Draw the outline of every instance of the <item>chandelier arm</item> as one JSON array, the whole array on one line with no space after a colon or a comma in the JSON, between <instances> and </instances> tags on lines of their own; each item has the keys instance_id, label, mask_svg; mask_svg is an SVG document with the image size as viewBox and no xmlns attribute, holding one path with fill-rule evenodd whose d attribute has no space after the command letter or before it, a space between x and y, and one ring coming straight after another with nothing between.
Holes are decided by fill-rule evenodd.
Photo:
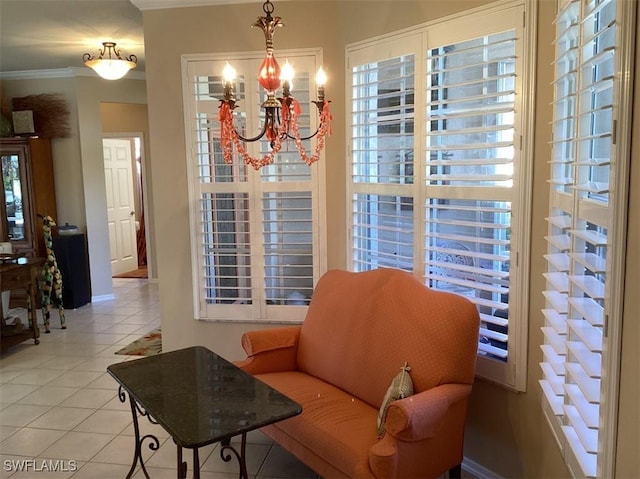
<instances>
[{"instance_id":1,"label":"chandelier arm","mask_svg":"<svg viewBox=\"0 0 640 479\"><path fill-rule=\"evenodd\" d=\"M89 53L84 53L82 58L84 62L95 60L102 60L106 58L104 58L108 53L108 60L122 60L132 62L137 65L137 57L135 54L131 54L128 56L121 56L121 50L116 48L116 42L103 42L103 48L99 50L98 56L94 56ZM116 56L112 58L112 54Z\"/></svg>"},{"instance_id":2,"label":"chandelier arm","mask_svg":"<svg viewBox=\"0 0 640 479\"><path fill-rule=\"evenodd\" d=\"M243 137L237 130L234 125L233 128L235 134L238 138L244 142L254 142L259 140L263 138L274 121L278 121L277 107L268 106L266 108L264 125L260 133L254 137L250 138Z\"/></svg>"},{"instance_id":3,"label":"chandelier arm","mask_svg":"<svg viewBox=\"0 0 640 479\"><path fill-rule=\"evenodd\" d=\"M239 134L234 125L233 130L238 138L244 142L254 142L260 140L266 134L267 128L268 126L266 122L262 129L260 133L256 136L251 138L246 138Z\"/></svg>"},{"instance_id":4,"label":"chandelier arm","mask_svg":"<svg viewBox=\"0 0 640 479\"><path fill-rule=\"evenodd\" d=\"M323 116L322 114L324 110L325 104L331 103L329 101L322 101L312 101L312 103L316 105L321 118L320 117L321 122L316 131L312 134L306 137L299 137L293 136L288 132L288 128L285 133L286 137L293 140L299 139L298 140L304 141L312 139L317 136L323 127ZM287 108L291 105L287 104L286 106ZM283 104L283 108L285 107Z\"/></svg>"},{"instance_id":5,"label":"chandelier arm","mask_svg":"<svg viewBox=\"0 0 640 479\"><path fill-rule=\"evenodd\" d=\"M309 140L317 136L321 129L321 127L318 127L318 128L314 133L309 136L305 137L301 137L297 138L297 137L292 135L288 132L285 132L286 138L294 140L298 139L304 141Z\"/></svg>"}]
</instances>

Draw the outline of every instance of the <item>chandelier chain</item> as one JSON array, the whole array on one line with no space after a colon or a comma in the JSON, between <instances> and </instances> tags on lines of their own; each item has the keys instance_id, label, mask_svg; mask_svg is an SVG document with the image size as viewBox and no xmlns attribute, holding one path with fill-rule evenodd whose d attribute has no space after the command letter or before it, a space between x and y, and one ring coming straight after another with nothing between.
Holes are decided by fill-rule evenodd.
<instances>
[{"instance_id":1,"label":"chandelier chain","mask_svg":"<svg viewBox=\"0 0 640 479\"><path fill-rule=\"evenodd\" d=\"M264 4L263 5L263 11L269 18L274 11L275 9L275 7L271 2L270 0L266 0Z\"/></svg>"},{"instance_id":2,"label":"chandelier chain","mask_svg":"<svg viewBox=\"0 0 640 479\"><path fill-rule=\"evenodd\" d=\"M314 133L308 136L302 137L299 130L298 117L301 112L300 104L291 93L291 81L294 72L288 63L281 69L274 55L273 38L276 27L282 27L281 17L273 17L274 7L270 0L266 0L263 5L263 10L266 16L260 16L252 26L261 28L265 36L266 55L259 69L258 82L265 90L267 97L262 106L265 112L264 125L261 132L253 138L245 138L239 133L234 124L234 110L237 106L234 92L236 71L227 63L223 71L224 96L219 107L218 119L220 123L220 132L224 163L232 164L234 149L242 159L245 165L250 166L256 170L272 164L285 141L293 140L301 159L308 165L315 163L320 157L321 152L324 148L326 135L331 133L331 115L329 111L329 101L325 99L325 89L326 75L321 67L316 77L317 90L317 101L313 101L319 113L319 125ZM244 144L261 140L265 135L271 150L263 156L254 159L248 152ZM303 142L316 137L316 145L312 155L308 154ZM282 84L282 97L276 99L276 92Z\"/></svg>"}]
</instances>

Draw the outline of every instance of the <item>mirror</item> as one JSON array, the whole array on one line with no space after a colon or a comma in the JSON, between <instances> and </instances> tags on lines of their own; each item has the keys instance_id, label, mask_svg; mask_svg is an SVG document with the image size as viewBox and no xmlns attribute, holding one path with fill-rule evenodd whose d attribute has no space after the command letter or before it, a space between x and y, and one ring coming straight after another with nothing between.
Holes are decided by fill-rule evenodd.
<instances>
[{"instance_id":1,"label":"mirror","mask_svg":"<svg viewBox=\"0 0 640 479\"><path fill-rule=\"evenodd\" d=\"M8 233L8 239L13 241L25 239L25 227L23 205L23 180L20 167L20 158L18 154L10 153L6 153L1 155L2 167L2 183L6 214L6 230Z\"/></svg>"}]
</instances>

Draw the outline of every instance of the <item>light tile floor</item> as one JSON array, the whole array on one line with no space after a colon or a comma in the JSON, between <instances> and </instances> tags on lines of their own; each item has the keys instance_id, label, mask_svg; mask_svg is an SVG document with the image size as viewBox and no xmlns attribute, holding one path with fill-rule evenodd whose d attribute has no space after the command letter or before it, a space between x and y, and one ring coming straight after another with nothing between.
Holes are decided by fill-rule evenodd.
<instances>
[{"instance_id":1,"label":"light tile floor","mask_svg":"<svg viewBox=\"0 0 640 479\"><path fill-rule=\"evenodd\" d=\"M67 330L59 329L57 310L52 313L52 333L41 335L41 343L37 346L30 340L7 351L0 360L0 478L30 478L119 479L125 477L132 462L134 443L131 415L128 407L117 399L117 384L106 371L107 365L140 357L116 355L116 351L160 325L158 285L142 279L114 279L114 300L94 303L66 312ZM247 465L251 477L261 479L317 479L317 475L261 433L256 432L248 436ZM158 437L160 444L158 450L150 450L146 441L143 453L149 475L153 478L175 478L175 445L164 431L143 419L140 423L143 434L152 433ZM229 479L238 477L238 466L234 459L228 463L222 462L217 444L200 450L202 479ZM192 471L189 450L185 452L190 477ZM139 469L133 474L136 479L145 477Z\"/></svg>"}]
</instances>

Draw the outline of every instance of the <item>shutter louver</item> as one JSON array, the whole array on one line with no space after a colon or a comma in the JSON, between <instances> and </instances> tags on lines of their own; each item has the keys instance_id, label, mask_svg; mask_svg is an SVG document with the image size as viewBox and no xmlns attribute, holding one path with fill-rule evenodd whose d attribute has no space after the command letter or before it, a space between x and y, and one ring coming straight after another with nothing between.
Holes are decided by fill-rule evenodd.
<instances>
[{"instance_id":1,"label":"shutter louver","mask_svg":"<svg viewBox=\"0 0 640 479\"><path fill-rule=\"evenodd\" d=\"M397 268L409 271L413 271L413 225L412 221L413 207L413 199L406 197L358 194L353 197L353 265L355 271L364 271L381 267Z\"/></svg>"},{"instance_id":2,"label":"shutter louver","mask_svg":"<svg viewBox=\"0 0 640 479\"><path fill-rule=\"evenodd\" d=\"M201 216L204 269L203 273L205 284L205 301L209 304L251 304L251 272L248 199L246 194L216 193L217 194L204 193L201 202Z\"/></svg>"},{"instance_id":3,"label":"shutter louver","mask_svg":"<svg viewBox=\"0 0 640 479\"><path fill-rule=\"evenodd\" d=\"M295 193L265 193L263 197L263 228L266 296L267 304L286 305L307 305L312 295L313 283L313 262L311 192L297 192Z\"/></svg>"},{"instance_id":4,"label":"shutter louver","mask_svg":"<svg viewBox=\"0 0 640 479\"><path fill-rule=\"evenodd\" d=\"M220 124L218 120L218 112L220 101L223 96L222 76L194 75L192 86L193 100L195 108L195 123L194 127L195 141L194 147L197 155L198 181L202 183L224 183L246 181L247 167L236 157L233 165L225 164L220 143ZM236 80L236 96L239 101L244 100L244 76L239 76ZM246 120L245 116L238 118L237 124L242 133L246 128Z\"/></svg>"},{"instance_id":5,"label":"shutter louver","mask_svg":"<svg viewBox=\"0 0 640 479\"><path fill-rule=\"evenodd\" d=\"M414 55L406 55L354 67L352 74L353 95L352 126L353 183L402 184L413 184L414 89L414 76L415 62Z\"/></svg>"},{"instance_id":6,"label":"shutter louver","mask_svg":"<svg viewBox=\"0 0 640 479\"><path fill-rule=\"evenodd\" d=\"M515 32L511 31L432 50L429 55L429 95L427 145L430 154L427 178L432 185L501 186L511 186L513 174L513 149L515 78Z\"/></svg>"}]
</instances>

